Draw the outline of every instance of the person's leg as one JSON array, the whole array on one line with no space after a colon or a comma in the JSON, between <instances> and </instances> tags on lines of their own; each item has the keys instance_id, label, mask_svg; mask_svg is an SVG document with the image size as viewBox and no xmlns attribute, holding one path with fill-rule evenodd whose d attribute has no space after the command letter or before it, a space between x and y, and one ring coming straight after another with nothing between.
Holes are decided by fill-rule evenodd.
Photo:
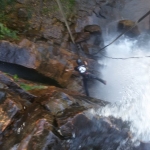
<instances>
[{"instance_id":1,"label":"person's leg","mask_svg":"<svg viewBox=\"0 0 150 150\"><path fill-rule=\"evenodd\" d=\"M105 85L106 85L106 81L102 79L96 77L95 79L99 81Z\"/></svg>"},{"instance_id":2,"label":"person's leg","mask_svg":"<svg viewBox=\"0 0 150 150\"><path fill-rule=\"evenodd\" d=\"M95 79L106 85L106 81L100 78L99 78L92 74L88 74L89 79Z\"/></svg>"},{"instance_id":3,"label":"person's leg","mask_svg":"<svg viewBox=\"0 0 150 150\"><path fill-rule=\"evenodd\" d=\"M83 84L85 91L86 96L89 96L89 93L87 84L87 80L84 76L83 79Z\"/></svg>"}]
</instances>

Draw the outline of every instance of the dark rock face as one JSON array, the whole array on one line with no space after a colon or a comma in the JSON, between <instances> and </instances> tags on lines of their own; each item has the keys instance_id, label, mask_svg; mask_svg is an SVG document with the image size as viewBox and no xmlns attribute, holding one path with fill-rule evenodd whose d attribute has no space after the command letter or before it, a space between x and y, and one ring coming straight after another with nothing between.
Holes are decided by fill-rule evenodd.
<instances>
[{"instance_id":1,"label":"dark rock face","mask_svg":"<svg viewBox=\"0 0 150 150\"><path fill-rule=\"evenodd\" d=\"M39 62L40 58L38 52L36 51L34 45L32 48L31 44L29 49L21 47L18 47L18 46L5 41L0 41L0 60L6 62L17 64L24 66L28 68L32 68L34 69L38 67L39 66Z\"/></svg>"},{"instance_id":2,"label":"dark rock face","mask_svg":"<svg viewBox=\"0 0 150 150\"><path fill-rule=\"evenodd\" d=\"M119 20L118 27L118 31L122 33L123 32L127 31L128 30L134 26L136 27L133 28L133 29L126 33L124 34L130 37L137 37L140 33L138 27L136 26L135 25L135 22L134 22L130 20L121 20L120 22Z\"/></svg>"},{"instance_id":3,"label":"dark rock face","mask_svg":"<svg viewBox=\"0 0 150 150\"><path fill-rule=\"evenodd\" d=\"M78 149L83 150L91 149L96 150L102 149L107 150L115 150L118 148L123 149L121 150L126 150L130 148L132 148L132 146L127 142L129 145L129 147L128 148L125 141L124 144L120 144L127 139L129 139L128 129L127 129L122 126L121 126L118 128L117 129L118 125L113 122L110 118L96 118L90 119L85 116L86 115L80 114L78 115L76 115L73 119L68 121L67 123L60 127L60 133L68 138L71 138L71 140L67 142L67 140L64 146L68 145L67 149L68 148L70 150L74 150Z\"/></svg>"}]
</instances>

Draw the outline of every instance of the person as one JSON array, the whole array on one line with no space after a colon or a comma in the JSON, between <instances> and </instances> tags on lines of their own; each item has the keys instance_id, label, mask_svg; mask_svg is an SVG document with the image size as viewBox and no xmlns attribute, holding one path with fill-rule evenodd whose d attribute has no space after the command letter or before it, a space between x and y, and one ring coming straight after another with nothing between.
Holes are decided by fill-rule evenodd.
<instances>
[{"instance_id":1,"label":"person","mask_svg":"<svg viewBox=\"0 0 150 150\"><path fill-rule=\"evenodd\" d=\"M84 63L83 63L81 59L77 59L76 63L77 63L78 66L75 67L75 70L79 72L79 73L82 77L83 79L83 83L86 95L89 96L89 90L88 92L87 81L89 79L94 79L99 81L105 85L106 85L106 81L102 79L97 77L89 72L87 68Z\"/></svg>"}]
</instances>

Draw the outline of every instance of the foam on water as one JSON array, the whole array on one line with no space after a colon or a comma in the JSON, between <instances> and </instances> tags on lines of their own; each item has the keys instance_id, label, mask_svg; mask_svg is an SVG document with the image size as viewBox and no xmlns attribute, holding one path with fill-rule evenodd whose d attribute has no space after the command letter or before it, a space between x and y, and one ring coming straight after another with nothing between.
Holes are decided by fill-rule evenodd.
<instances>
[{"instance_id":1,"label":"foam on water","mask_svg":"<svg viewBox=\"0 0 150 150\"><path fill-rule=\"evenodd\" d=\"M150 142L150 57L146 57L141 59L137 59L117 60L104 58L103 60L100 60L100 63L103 63L105 67L101 70L103 78L107 81L107 86L99 85L95 88L99 91L96 96L104 100L109 101L113 104L108 105L105 107L96 111L91 109L91 113L95 115L95 114L105 116L113 116L117 118L121 118L125 121L129 121L131 124L130 129L134 137L134 141L138 140L146 142ZM112 45L106 50L106 55L113 57L119 57L142 56L146 56L150 55L150 42L148 42L142 46L138 41L133 41L125 39Z\"/></svg>"}]
</instances>

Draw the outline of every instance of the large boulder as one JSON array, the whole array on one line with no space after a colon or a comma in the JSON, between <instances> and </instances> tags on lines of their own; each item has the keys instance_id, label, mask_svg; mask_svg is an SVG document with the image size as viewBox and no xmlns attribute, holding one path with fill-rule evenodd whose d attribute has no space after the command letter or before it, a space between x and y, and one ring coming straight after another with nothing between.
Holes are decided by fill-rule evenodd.
<instances>
[{"instance_id":1,"label":"large boulder","mask_svg":"<svg viewBox=\"0 0 150 150\"><path fill-rule=\"evenodd\" d=\"M75 41L76 43L80 43L89 39L90 37L90 33L88 32L79 32L75 34L74 33Z\"/></svg>"},{"instance_id":2,"label":"large boulder","mask_svg":"<svg viewBox=\"0 0 150 150\"><path fill-rule=\"evenodd\" d=\"M37 68L40 64L40 56L38 52L35 47L35 45L32 45L28 43L28 45L30 48L25 47L21 47L15 44L9 43L11 42L4 41L0 41L0 61L11 63L12 63L24 66L28 68L32 68L33 69Z\"/></svg>"},{"instance_id":3,"label":"large boulder","mask_svg":"<svg viewBox=\"0 0 150 150\"><path fill-rule=\"evenodd\" d=\"M84 27L84 31L92 33L101 33L101 29L100 26L96 25L88 25Z\"/></svg>"},{"instance_id":4,"label":"large boulder","mask_svg":"<svg viewBox=\"0 0 150 150\"><path fill-rule=\"evenodd\" d=\"M64 55L62 51L62 54L64 58L61 59L53 57L53 53L48 52L49 49L45 50L44 48L43 52L40 52L40 46L38 50L38 48L37 45L27 40L23 40L20 44L20 46L4 41L0 41L0 61L15 64L20 65L28 68L33 69L44 75L57 81L60 85L65 86L69 80L70 77L72 73L72 71L71 69L73 68L72 64L68 62L65 58L66 52Z\"/></svg>"},{"instance_id":5,"label":"large boulder","mask_svg":"<svg viewBox=\"0 0 150 150\"><path fill-rule=\"evenodd\" d=\"M125 32L125 35L132 38L133 37L137 37L140 33L138 27L134 21L128 20L122 20L118 22L118 31L121 33ZM126 32L127 31L129 32Z\"/></svg>"}]
</instances>

